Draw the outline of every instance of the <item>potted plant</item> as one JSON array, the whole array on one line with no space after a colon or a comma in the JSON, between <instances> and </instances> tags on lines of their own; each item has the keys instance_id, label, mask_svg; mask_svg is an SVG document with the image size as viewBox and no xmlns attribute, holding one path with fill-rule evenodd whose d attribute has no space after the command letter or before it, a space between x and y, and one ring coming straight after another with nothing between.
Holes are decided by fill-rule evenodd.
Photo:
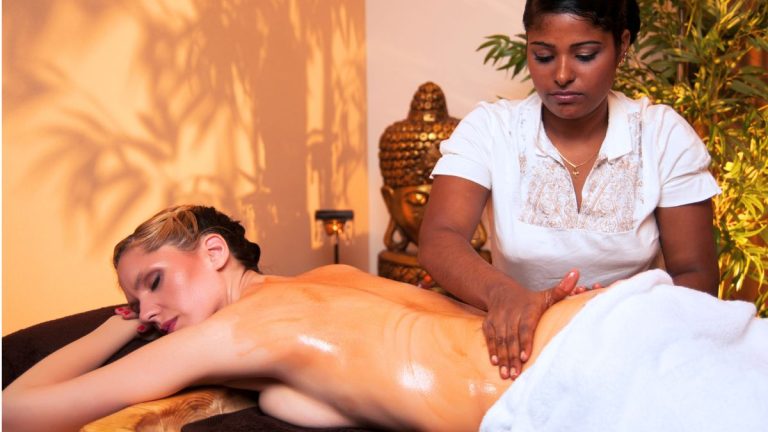
<instances>
[{"instance_id":1,"label":"potted plant","mask_svg":"<svg viewBox=\"0 0 768 432\"><path fill-rule=\"evenodd\" d=\"M768 71L764 62L754 60L768 50L768 2L756 0L638 0L644 26L626 62L621 67L614 87L632 97L647 96L655 102L672 106L692 125L707 146L712 157L711 170L723 191L715 199L715 234L721 278L719 293L720 298L747 297L757 305L759 316L768 317L768 282L764 276L768 265L768 212ZM515 77L525 71L526 59L525 36L492 35L477 50L486 52L485 61Z\"/></svg>"}]
</instances>

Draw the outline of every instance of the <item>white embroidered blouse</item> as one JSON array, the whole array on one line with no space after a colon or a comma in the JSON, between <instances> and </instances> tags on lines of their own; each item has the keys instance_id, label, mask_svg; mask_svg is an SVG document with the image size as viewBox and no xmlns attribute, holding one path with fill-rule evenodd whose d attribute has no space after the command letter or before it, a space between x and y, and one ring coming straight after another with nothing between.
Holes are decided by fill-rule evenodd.
<instances>
[{"instance_id":1,"label":"white embroidered blouse","mask_svg":"<svg viewBox=\"0 0 768 432\"><path fill-rule=\"evenodd\" d=\"M449 139L440 144L441 156L431 175L451 175L468 179L490 190L492 195L486 208L489 223L493 264L529 289L541 290L553 287L571 268L579 268L581 275L580 284L588 286L598 282L604 286L649 268L659 250L658 231L653 211L658 207L672 207L701 201L720 193L719 189L708 169L710 158L705 146L687 122L668 106L651 104L647 99L633 100L613 91L609 96L609 126L595 164L588 176L582 192L582 206L579 212L570 175L541 125L541 99L535 94L523 100L482 103L462 120Z\"/></svg>"}]
</instances>

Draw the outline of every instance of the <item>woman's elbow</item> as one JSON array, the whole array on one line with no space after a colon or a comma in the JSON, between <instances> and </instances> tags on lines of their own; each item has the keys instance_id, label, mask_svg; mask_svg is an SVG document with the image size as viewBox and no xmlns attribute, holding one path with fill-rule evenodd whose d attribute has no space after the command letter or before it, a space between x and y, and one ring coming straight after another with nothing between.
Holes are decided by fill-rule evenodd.
<instances>
[{"instance_id":1,"label":"woman's elbow","mask_svg":"<svg viewBox=\"0 0 768 432\"><path fill-rule=\"evenodd\" d=\"M673 278L675 285L683 286L710 294L716 297L718 296L720 278L719 277L719 269L715 266L714 268L705 268L691 269L686 271L676 272L669 271Z\"/></svg>"},{"instance_id":2,"label":"woman's elbow","mask_svg":"<svg viewBox=\"0 0 768 432\"><path fill-rule=\"evenodd\" d=\"M440 260L440 248L435 244L437 243L436 234L431 230L426 230L422 229L420 233L417 254L417 258L419 265L428 271L433 271L436 265L436 261Z\"/></svg>"},{"instance_id":3,"label":"woman's elbow","mask_svg":"<svg viewBox=\"0 0 768 432\"><path fill-rule=\"evenodd\" d=\"M422 224L419 231L418 242L417 258L419 263L422 267L426 267L428 262L431 255L430 250L432 248L433 240L433 236L430 228Z\"/></svg>"}]
</instances>

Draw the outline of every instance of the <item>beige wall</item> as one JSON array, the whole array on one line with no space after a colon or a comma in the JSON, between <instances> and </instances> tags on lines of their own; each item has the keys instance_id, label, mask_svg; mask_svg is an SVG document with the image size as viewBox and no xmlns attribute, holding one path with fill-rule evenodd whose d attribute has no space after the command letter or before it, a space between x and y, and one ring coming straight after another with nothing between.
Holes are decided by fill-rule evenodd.
<instances>
[{"instance_id":1,"label":"beige wall","mask_svg":"<svg viewBox=\"0 0 768 432\"><path fill-rule=\"evenodd\" d=\"M332 261L332 248L312 218L317 208L347 208L355 210L354 231L341 249L341 261L367 269L369 241L368 152L366 145L366 85L365 2L358 0L212 1L156 0L27 0L3 2L3 52L2 247L3 335L41 321L122 301L110 264L111 247L141 221L163 207L184 201L212 204L244 221L250 238L263 246L262 268L269 273L294 274Z\"/></svg>"},{"instance_id":2,"label":"beige wall","mask_svg":"<svg viewBox=\"0 0 768 432\"><path fill-rule=\"evenodd\" d=\"M475 51L487 35L523 33L522 14L525 0L367 0L366 5L366 38L368 58L368 155L370 215L370 237L369 258L372 272L376 273L377 255L384 247L383 239L389 216L380 194L382 183L377 152L380 137L388 125L406 118L411 99L420 84L432 80L442 88L446 96L449 113L454 117L463 118L479 101L494 100L501 96L514 98L526 96L531 89L530 84L510 80L506 75L483 63L484 54Z\"/></svg>"}]
</instances>

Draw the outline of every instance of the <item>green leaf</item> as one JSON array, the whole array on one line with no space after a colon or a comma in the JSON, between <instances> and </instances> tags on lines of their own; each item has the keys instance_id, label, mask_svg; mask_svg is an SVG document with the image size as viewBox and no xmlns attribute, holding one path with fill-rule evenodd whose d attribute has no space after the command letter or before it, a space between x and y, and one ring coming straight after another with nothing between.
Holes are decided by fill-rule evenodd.
<instances>
[{"instance_id":1,"label":"green leaf","mask_svg":"<svg viewBox=\"0 0 768 432\"><path fill-rule=\"evenodd\" d=\"M488 40L479 46L476 50L477 51L478 51L482 50L491 46L497 46L498 44L499 43L495 40Z\"/></svg>"},{"instance_id":2,"label":"green leaf","mask_svg":"<svg viewBox=\"0 0 768 432\"><path fill-rule=\"evenodd\" d=\"M764 38L751 37L753 38L749 38L749 44L759 49L764 51L768 51L768 38Z\"/></svg>"},{"instance_id":3,"label":"green leaf","mask_svg":"<svg viewBox=\"0 0 768 432\"><path fill-rule=\"evenodd\" d=\"M745 95L750 96L761 98L765 95L751 86L748 85L742 81L734 80L730 86L731 89L737 92Z\"/></svg>"}]
</instances>

